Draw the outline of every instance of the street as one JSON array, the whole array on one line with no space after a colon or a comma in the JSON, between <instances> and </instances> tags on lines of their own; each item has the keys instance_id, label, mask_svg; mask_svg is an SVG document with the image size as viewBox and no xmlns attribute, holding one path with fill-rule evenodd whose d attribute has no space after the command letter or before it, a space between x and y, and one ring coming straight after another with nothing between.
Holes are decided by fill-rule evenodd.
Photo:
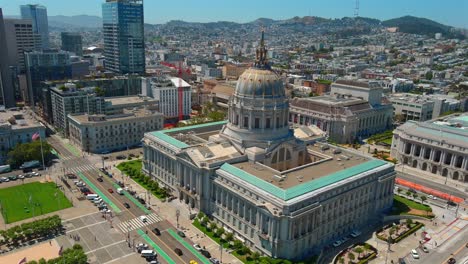
<instances>
[{"instance_id":1,"label":"street","mask_svg":"<svg viewBox=\"0 0 468 264\"><path fill-rule=\"evenodd\" d=\"M78 175L87 185L87 187L99 194L104 201L108 204L110 209L115 213L115 217L111 219L111 225L124 235L124 240L130 248L140 243L144 243L148 244L147 238L151 239L161 250L155 249L158 253L158 260L163 263L178 263L189 263L191 259L201 263L209 263L207 259L202 256L190 245L194 244L188 239L184 239L187 243L182 244L176 235L177 229L167 221L158 216L157 212L148 210L135 199L127 193L124 195L117 194L116 189L118 186L111 177L105 176L85 158L75 156L67 147L63 146L61 140L51 136L48 141L58 152L62 161L63 173L73 173ZM156 226L161 232L161 236L156 236L152 231ZM138 218L143 215L148 216L148 220L145 224ZM183 255L179 256L174 252L175 248L182 249ZM101 175L103 178L103 183L97 180ZM124 203L128 203L131 208L125 208ZM166 255L168 260L159 256ZM109 193L109 189L113 189L113 193ZM95 191L93 187L98 188Z\"/></svg>"}]
</instances>

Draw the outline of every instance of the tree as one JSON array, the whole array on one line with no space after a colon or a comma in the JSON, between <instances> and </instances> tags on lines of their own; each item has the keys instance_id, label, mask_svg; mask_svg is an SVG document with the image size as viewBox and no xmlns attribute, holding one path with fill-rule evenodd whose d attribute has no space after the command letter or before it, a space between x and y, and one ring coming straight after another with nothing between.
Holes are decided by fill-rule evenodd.
<instances>
[{"instance_id":1,"label":"tree","mask_svg":"<svg viewBox=\"0 0 468 264\"><path fill-rule=\"evenodd\" d=\"M41 147L41 140L38 140L27 143L17 144L8 154L8 162L13 168L17 168L25 162L35 160L42 162ZM42 140L42 147L44 158L44 162L47 163L52 159L51 151L51 146L44 140Z\"/></svg>"},{"instance_id":2,"label":"tree","mask_svg":"<svg viewBox=\"0 0 468 264\"><path fill-rule=\"evenodd\" d=\"M424 203L427 199L428 198L424 195L421 195L420 198L423 204L424 204Z\"/></svg>"},{"instance_id":3,"label":"tree","mask_svg":"<svg viewBox=\"0 0 468 264\"><path fill-rule=\"evenodd\" d=\"M401 194L402 190L403 189L399 188L397 190L398 194Z\"/></svg>"},{"instance_id":4,"label":"tree","mask_svg":"<svg viewBox=\"0 0 468 264\"><path fill-rule=\"evenodd\" d=\"M417 193L413 193L412 195L414 200L416 200L418 196L418 194Z\"/></svg>"},{"instance_id":5,"label":"tree","mask_svg":"<svg viewBox=\"0 0 468 264\"><path fill-rule=\"evenodd\" d=\"M357 247L353 250L357 253L358 253L359 257L357 258L360 258L362 253L363 253L363 249L361 247Z\"/></svg>"},{"instance_id":6,"label":"tree","mask_svg":"<svg viewBox=\"0 0 468 264\"><path fill-rule=\"evenodd\" d=\"M218 237L222 237L222 236L225 232L224 228L222 227L218 227L220 228L217 228L215 235Z\"/></svg>"},{"instance_id":7,"label":"tree","mask_svg":"<svg viewBox=\"0 0 468 264\"><path fill-rule=\"evenodd\" d=\"M364 246L364 248L366 252L370 250L371 246L369 244L365 243Z\"/></svg>"},{"instance_id":8,"label":"tree","mask_svg":"<svg viewBox=\"0 0 468 264\"><path fill-rule=\"evenodd\" d=\"M233 245L234 249L241 249L243 245L243 243L239 240L234 240L234 244Z\"/></svg>"},{"instance_id":9,"label":"tree","mask_svg":"<svg viewBox=\"0 0 468 264\"><path fill-rule=\"evenodd\" d=\"M406 223L407 228L411 228L412 223L413 225L413 220L412 219L408 219L407 218Z\"/></svg>"},{"instance_id":10,"label":"tree","mask_svg":"<svg viewBox=\"0 0 468 264\"><path fill-rule=\"evenodd\" d=\"M432 71L428 71L425 75L425 79L430 80L432 80L433 76L433 75Z\"/></svg>"},{"instance_id":11,"label":"tree","mask_svg":"<svg viewBox=\"0 0 468 264\"><path fill-rule=\"evenodd\" d=\"M198 219L202 219L205 215L203 212L199 212L197 215L197 217Z\"/></svg>"},{"instance_id":12,"label":"tree","mask_svg":"<svg viewBox=\"0 0 468 264\"><path fill-rule=\"evenodd\" d=\"M232 241L234 237L233 233L226 233L225 236L225 240L228 242Z\"/></svg>"},{"instance_id":13,"label":"tree","mask_svg":"<svg viewBox=\"0 0 468 264\"><path fill-rule=\"evenodd\" d=\"M217 227L218 226L214 223L210 223L209 228L210 230L214 231ZM206 216L202 219L205 219L205 217L208 218Z\"/></svg>"},{"instance_id":14,"label":"tree","mask_svg":"<svg viewBox=\"0 0 468 264\"><path fill-rule=\"evenodd\" d=\"M346 263L345 262L344 258L342 257L339 258L339 263L342 264Z\"/></svg>"},{"instance_id":15,"label":"tree","mask_svg":"<svg viewBox=\"0 0 468 264\"><path fill-rule=\"evenodd\" d=\"M94 92L95 92L97 96L101 97L105 96L105 92L101 87L97 86L96 86L94 90Z\"/></svg>"},{"instance_id":16,"label":"tree","mask_svg":"<svg viewBox=\"0 0 468 264\"><path fill-rule=\"evenodd\" d=\"M352 261L354 261L355 257L355 255L351 252L348 253L348 258Z\"/></svg>"},{"instance_id":17,"label":"tree","mask_svg":"<svg viewBox=\"0 0 468 264\"><path fill-rule=\"evenodd\" d=\"M255 262L253 263L258 263L259 259L260 259L260 255L259 252L256 251L251 254L251 259Z\"/></svg>"},{"instance_id":18,"label":"tree","mask_svg":"<svg viewBox=\"0 0 468 264\"><path fill-rule=\"evenodd\" d=\"M406 196L409 196L407 197L411 196L411 192L410 191L406 191Z\"/></svg>"}]
</instances>

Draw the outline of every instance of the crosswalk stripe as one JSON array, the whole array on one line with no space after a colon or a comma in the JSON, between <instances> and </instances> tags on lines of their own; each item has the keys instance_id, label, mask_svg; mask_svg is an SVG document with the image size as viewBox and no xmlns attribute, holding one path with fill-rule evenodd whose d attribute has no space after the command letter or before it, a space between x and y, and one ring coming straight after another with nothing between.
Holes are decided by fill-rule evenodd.
<instances>
[{"instance_id":1,"label":"crosswalk stripe","mask_svg":"<svg viewBox=\"0 0 468 264\"><path fill-rule=\"evenodd\" d=\"M145 224L138 218L134 218L118 224L118 228L124 233L141 228L148 225L159 222L163 220L160 216L154 213L146 216L148 220Z\"/></svg>"}]
</instances>

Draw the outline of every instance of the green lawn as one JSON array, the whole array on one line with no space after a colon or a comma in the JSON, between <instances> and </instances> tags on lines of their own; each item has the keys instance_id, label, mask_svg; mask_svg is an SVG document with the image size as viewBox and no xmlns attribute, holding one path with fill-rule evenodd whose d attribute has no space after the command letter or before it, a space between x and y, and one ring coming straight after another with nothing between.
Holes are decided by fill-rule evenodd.
<instances>
[{"instance_id":1,"label":"green lawn","mask_svg":"<svg viewBox=\"0 0 468 264\"><path fill-rule=\"evenodd\" d=\"M412 208L415 209L424 211L428 212L432 212L432 208L430 206L419 203L397 195L394 195L394 201L392 211L393 214L397 215L401 215L408 214ZM427 217L424 215L420 215L425 217Z\"/></svg>"},{"instance_id":2,"label":"green lawn","mask_svg":"<svg viewBox=\"0 0 468 264\"><path fill-rule=\"evenodd\" d=\"M123 162L117 165L117 168L122 171L124 165L122 164L126 164L131 168L138 170L136 171L141 171L142 165L142 161L140 160L130 160L132 161Z\"/></svg>"},{"instance_id":3,"label":"green lawn","mask_svg":"<svg viewBox=\"0 0 468 264\"><path fill-rule=\"evenodd\" d=\"M34 183L22 184L17 186L1 189L0 190L0 200L2 208L1 212L6 223L10 223L56 211L73 206L70 202L60 190L56 188L55 183L46 183L32 182Z\"/></svg>"}]
</instances>

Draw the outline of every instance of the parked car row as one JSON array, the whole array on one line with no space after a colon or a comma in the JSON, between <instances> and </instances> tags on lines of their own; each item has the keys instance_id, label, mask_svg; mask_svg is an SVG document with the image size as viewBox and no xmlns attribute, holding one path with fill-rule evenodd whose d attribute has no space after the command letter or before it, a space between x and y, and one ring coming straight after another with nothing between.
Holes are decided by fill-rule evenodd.
<instances>
[{"instance_id":1,"label":"parked car row","mask_svg":"<svg viewBox=\"0 0 468 264\"><path fill-rule=\"evenodd\" d=\"M332 244L334 245L332 246L337 247L349 240L351 238L348 236L346 236L344 237L340 239L339 239ZM357 230L355 230L349 235L353 238L355 238L361 235L361 232Z\"/></svg>"},{"instance_id":2,"label":"parked car row","mask_svg":"<svg viewBox=\"0 0 468 264\"><path fill-rule=\"evenodd\" d=\"M28 173L27 173L19 175L11 175L7 177L1 177L0 179L0 183L3 182L15 181L19 179L23 179L27 178L38 177L42 175L38 172L30 172Z\"/></svg>"},{"instance_id":3,"label":"parked car row","mask_svg":"<svg viewBox=\"0 0 468 264\"><path fill-rule=\"evenodd\" d=\"M103 213L111 213L111 210L109 210L107 205L99 195L91 193L90 193L86 195L87 200L88 200L96 206L97 206L99 210Z\"/></svg>"}]
</instances>

